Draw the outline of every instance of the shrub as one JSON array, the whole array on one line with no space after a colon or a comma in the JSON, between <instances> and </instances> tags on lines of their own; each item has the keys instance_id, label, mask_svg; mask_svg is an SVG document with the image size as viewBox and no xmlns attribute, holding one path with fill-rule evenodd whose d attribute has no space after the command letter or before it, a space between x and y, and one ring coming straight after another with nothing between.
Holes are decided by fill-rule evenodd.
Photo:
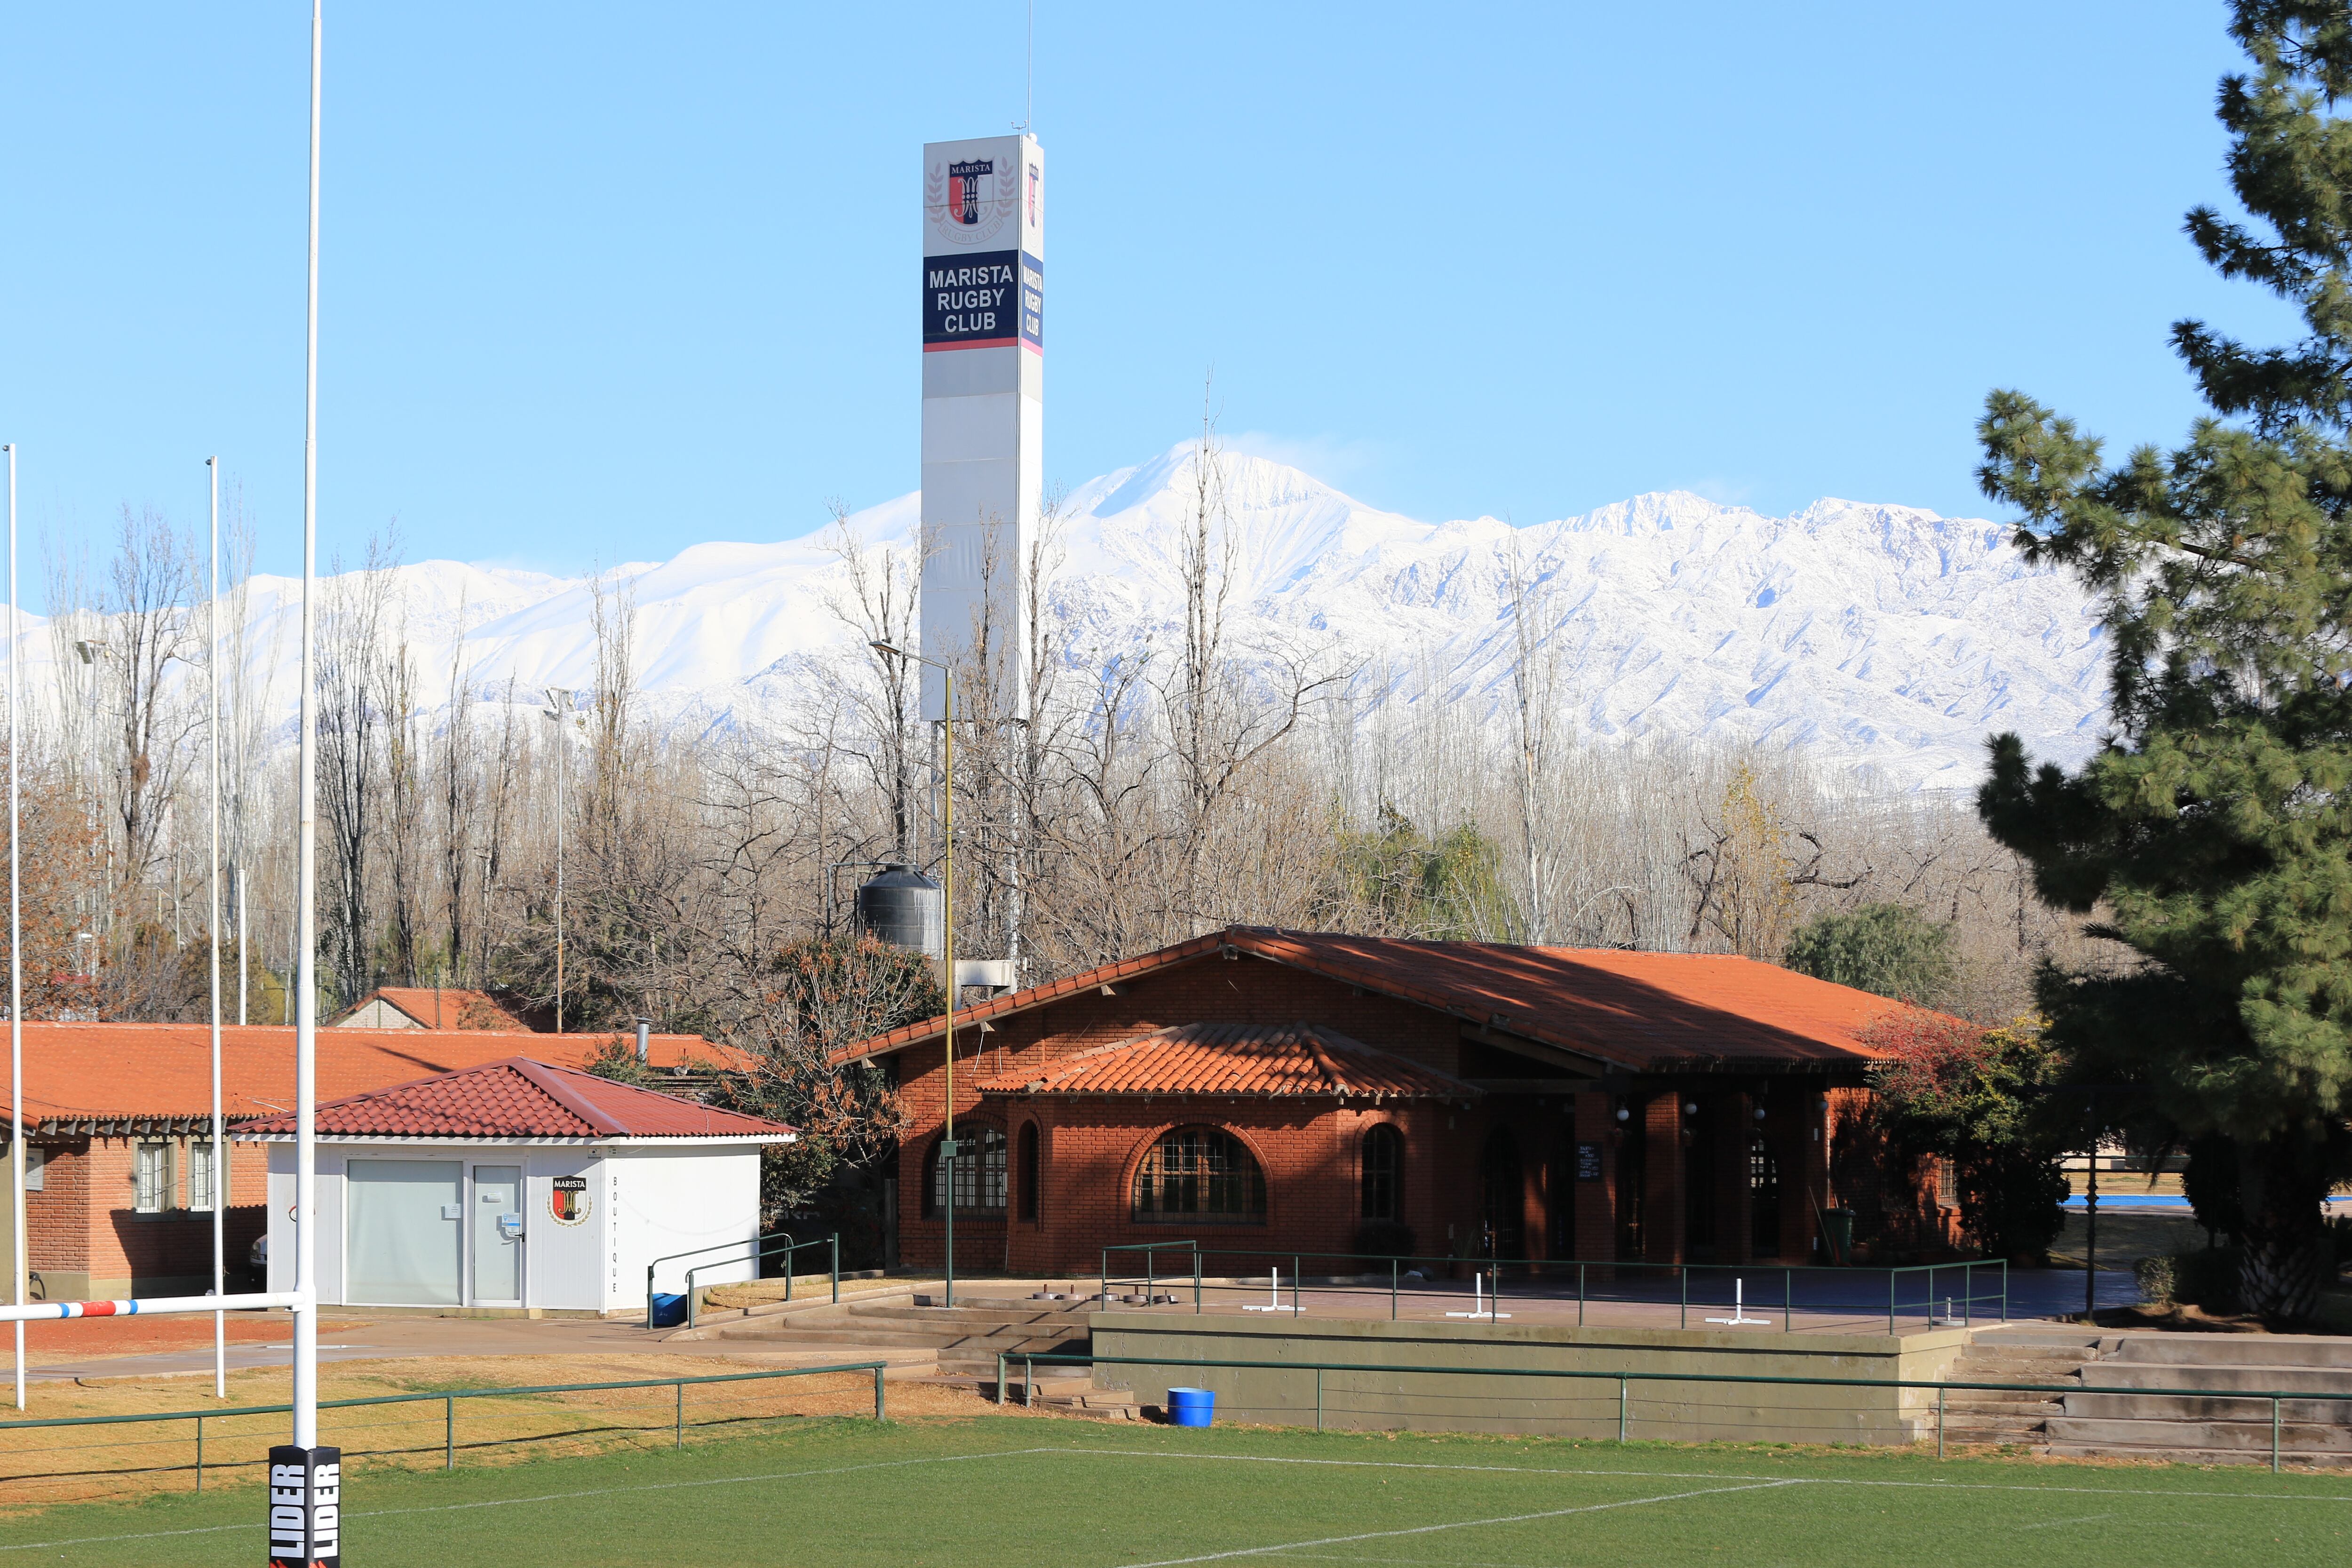
<instances>
[{"instance_id":1,"label":"shrub","mask_svg":"<svg viewBox=\"0 0 2352 1568\"><path fill-rule=\"evenodd\" d=\"M2140 1258L2135 1267L2135 1277L2145 1300L2148 1304L2162 1307L2172 1305L2176 1298L2178 1277L2177 1260L2169 1256L2158 1255Z\"/></svg>"},{"instance_id":2,"label":"shrub","mask_svg":"<svg viewBox=\"0 0 2352 1568\"><path fill-rule=\"evenodd\" d=\"M2174 1273L2174 1299L2195 1305L2210 1312L2228 1314L2242 1310L2239 1286L2240 1262L2238 1249L2234 1246L2190 1250L2174 1255L2168 1259Z\"/></svg>"}]
</instances>

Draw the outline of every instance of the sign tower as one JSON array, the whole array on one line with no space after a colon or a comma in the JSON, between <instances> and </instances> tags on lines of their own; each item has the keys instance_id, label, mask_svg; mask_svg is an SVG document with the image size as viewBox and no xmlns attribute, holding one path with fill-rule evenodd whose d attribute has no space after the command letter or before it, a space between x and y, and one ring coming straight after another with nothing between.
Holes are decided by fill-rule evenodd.
<instances>
[{"instance_id":1,"label":"sign tower","mask_svg":"<svg viewBox=\"0 0 2352 1568\"><path fill-rule=\"evenodd\" d=\"M924 153L923 341L919 614L923 654L958 669L959 719L969 710L982 675L994 712L972 715L1003 721L1025 714L1020 566L1037 516L1042 454L1043 337L1042 153L1034 138L1022 134L926 144ZM938 669L923 668L922 710L934 722L944 717L944 682Z\"/></svg>"}]
</instances>

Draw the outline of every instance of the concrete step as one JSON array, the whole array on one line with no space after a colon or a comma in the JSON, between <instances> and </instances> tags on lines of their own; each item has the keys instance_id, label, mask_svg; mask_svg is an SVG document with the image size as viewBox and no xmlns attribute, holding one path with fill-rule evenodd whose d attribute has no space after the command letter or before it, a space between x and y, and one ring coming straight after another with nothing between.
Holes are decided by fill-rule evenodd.
<instances>
[{"instance_id":1,"label":"concrete step","mask_svg":"<svg viewBox=\"0 0 2352 1568\"><path fill-rule=\"evenodd\" d=\"M2270 1453L2273 1437L2268 1421L2178 1421L2062 1417L2052 1417L2046 1426L2052 1443L2142 1450L2194 1450L2201 1452ZM2352 1429L2342 1426L2285 1423L2279 1431L2281 1452L2300 1455L2328 1453L2352 1458Z\"/></svg>"},{"instance_id":2,"label":"concrete step","mask_svg":"<svg viewBox=\"0 0 2352 1568\"><path fill-rule=\"evenodd\" d=\"M2063 1396L2064 1413L2070 1416L2188 1422L2214 1420L2270 1422L2272 1403L2266 1399L2088 1392ZM2282 1419L2315 1425L2352 1427L2352 1402L2287 1399L2279 1402Z\"/></svg>"},{"instance_id":3,"label":"concrete step","mask_svg":"<svg viewBox=\"0 0 2352 1568\"><path fill-rule=\"evenodd\" d=\"M2059 1399L2045 1399L2031 1394L2004 1394L1988 1392L1956 1392L1945 1395L1945 1407L1948 1413L1979 1412L2005 1415L2030 1415L2036 1418L2065 1413L2065 1405Z\"/></svg>"},{"instance_id":4,"label":"concrete step","mask_svg":"<svg viewBox=\"0 0 2352 1568\"><path fill-rule=\"evenodd\" d=\"M2197 1388L2352 1394L2352 1369L2313 1368L2300 1365L2131 1362L2117 1358L2090 1364L2084 1369L2083 1384L2086 1389Z\"/></svg>"},{"instance_id":5,"label":"concrete step","mask_svg":"<svg viewBox=\"0 0 2352 1568\"><path fill-rule=\"evenodd\" d=\"M1055 1323L1085 1326L1091 1315L1085 1311L1062 1311L1043 1306L1033 1308L1011 1306L983 1307L961 1303L953 1308L896 1304L848 1307L845 1311L853 1321L950 1326L968 1326L1018 1323L1030 1324Z\"/></svg>"},{"instance_id":6,"label":"concrete step","mask_svg":"<svg viewBox=\"0 0 2352 1568\"><path fill-rule=\"evenodd\" d=\"M2081 1384L2080 1367L2061 1362L2015 1363L1985 1360L1964 1355L1947 1374L1948 1381L2011 1383L2072 1386Z\"/></svg>"},{"instance_id":7,"label":"concrete step","mask_svg":"<svg viewBox=\"0 0 2352 1568\"><path fill-rule=\"evenodd\" d=\"M940 1335L856 1327L836 1323L804 1325L752 1319L740 1323L716 1326L711 1331L713 1337L730 1341L803 1342L880 1347L898 1346L937 1348Z\"/></svg>"},{"instance_id":8,"label":"concrete step","mask_svg":"<svg viewBox=\"0 0 2352 1568\"><path fill-rule=\"evenodd\" d=\"M1946 1438L1948 1443L1998 1443L2001 1444L2035 1443L2047 1441L2045 1424L2039 1418L2018 1418L2000 1417L1991 1419L1973 1418L1965 1421L1955 1418L1947 1421Z\"/></svg>"},{"instance_id":9,"label":"concrete step","mask_svg":"<svg viewBox=\"0 0 2352 1568\"><path fill-rule=\"evenodd\" d=\"M2102 1336L2090 1331L2053 1325L2004 1325L1976 1329L1970 1343L1978 1347L1994 1345L2022 1350L2045 1349L2074 1353L2087 1360L2098 1353Z\"/></svg>"},{"instance_id":10,"label":"concrete step","mask_svg":"<svg viewBox=\"0 0 2352 1568\"><path fill-rule=\"evenodd\" d=\"M1970 1357L1982 1356L2022 1363L2048 1363L2077 1365L2098 1357L2095 1340L2078 1342L2021 1342L1979 1333L1965 1353Z\"/></svg>"},{"instance_id":11,"label":"concrete step","mask_svg":"<svg viewBox=\"0 0 2352 1568\"><path fill-rule=\"evenodd\" d=\"M2243 1366L2294 1367L2313 1370L2335 1369L2352 1376L2352 1338L2298 1335L2165 1333L2127 1335L2113 1361L2122 1363L2209 1367Z\"/></svg>"}]
</instances>

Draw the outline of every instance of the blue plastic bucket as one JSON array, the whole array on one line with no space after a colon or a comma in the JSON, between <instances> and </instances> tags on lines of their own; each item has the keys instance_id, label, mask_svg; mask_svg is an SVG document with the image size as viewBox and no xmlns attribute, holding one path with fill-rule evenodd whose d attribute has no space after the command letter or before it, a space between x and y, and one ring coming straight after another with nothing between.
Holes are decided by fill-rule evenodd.
<instances>
[{"instance_id":1,"label":"blue plastic bucket","mask_svg":"<svg viewBox=\"0 0 2352 1568\"><path fill-rule=\"evenodd\" d=\"M1171 1387L1168 1391L1167 1410L1170 1423L1176 1426L1206 1427L1213 1424L1215 1400L1214 1391L1203 1388Z\"/></svg>"},{"instance_id":2,"label":"blue plastic bucket","mask_svg":"<svg viewBox=\"0 0 2352 1568\"><path fill-rule=\"evenodd\" d=\"M655 1327L675 1326L686 1322L688 1315L687 1296L683 1293L655 1292L652 1298L652 1322Z\"/></svg>"}]
</instances>

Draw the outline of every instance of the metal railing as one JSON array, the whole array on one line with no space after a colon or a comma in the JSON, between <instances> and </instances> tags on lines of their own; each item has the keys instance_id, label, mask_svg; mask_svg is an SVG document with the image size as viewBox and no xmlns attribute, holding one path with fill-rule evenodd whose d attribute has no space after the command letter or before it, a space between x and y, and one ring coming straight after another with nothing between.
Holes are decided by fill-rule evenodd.
<instances>
[{"instance_id":1,"label":"metal railing","mask_svg":"<svg viewBox=\"0 0 2352 1568\"><path fill-rule=\"evenodd\" d=\"M793 1255L798 1250L820 1247L829 1247L829 1275L832 1303L839 1303L838 1234L796 1243L788 1236L771 1239L761 1245L754 1262L780 1255L784 1258L785 1302L793 1300L794 1279ZM698 1325L699 1301L696 1294L695 1275L702 1269L731 1266L745 1259L713 1259L688 1268L684 1292L689 1329Z\"/></svg>"},{"instance_id":2,"label":"metal railing","mask_svg":"<svg viewBox=\"0 0 2352 1568\"><path fill-rule=\"evenodd\" d=\"M1797 1277L1839 1286L1857 1286L1881 1271L1843 1267L1504 1259L1203 1248L1195 1239L1120 1245L1102 1249L1099 1293L1104 1304L1139 1286L1146 1304L1164 1304L1162 1291L1189 1287L1195 1313L1206 1310L1210 1296L1275 1292L1261 1310L1281 1309L1280 1265L1287 1263L1290 1314L1304 1315L1304 1263L1375 1265L1374 1269L1324 1269L1324 1279L1311 1286L1314 1294L1386 1298L1391 1321L1400 1319L1404 1302L1434 1293L1433 1271L1470 1268L1474 1310L1447 1315L1494 1321L1509 1315L1501 1307L1505 1275L1528 1282L1527 1299L1567 1303L1567 1283L1573 1277L1577 1326L1584 1326L1590 1305L1608 1303L1675 1308L1679 1327L1688 1328L1691 1307L1742 1308L1734 1316L1746 1322L1745 1308L1777 1312L1782 1332L1795 1332L1795 1312L1848 1309L1846 1315L1875 1316L1856 1300L1801 1301ZM1972 1327L1979 1318L2010 1320L2010 1277L2006 1258L1887 1268L1885 1316L1891 1335L1907 1316L1918 1316L1933 1326ZM1674 1295L1593 1289L1596 1272L1613 1284L1622 1279L1673 1281ZM1255 1260L1269 1269L1263 1281L1227 1283L1244 1270L1209 1272L1211 1259ZM1782 1286L1778 1303L1743 1297L1746 1280L1770 1281L1775 1275ZM1139 1254L1141 1275L1113 1274L1114 1254ZM1703 1293L1706 1278L1728 1279L1735 1286L1729 1299L1718 1300ZM1187 1265L1173 1273L1159 1267L1168 1254ZM1702 1281L1702 1296L1691 1294L1695 1276ZM1551 1292L1540 1288L1546 1279L1559 1282ZM1360 1283L1366 1271L1375 1275L1374 1285ZM1381 1268L1389 1275L1384 1287L1376 1281Z\"/></svg>"},{"instance_id":3,"label":"metal railing","mask_svg":"<svg viewBox=\"0 0 2352 1568\"><path fill-rule=\"evenodd\" d=\"M645 1294L646 1307L645 1328L655 1328L656 1272L662 1264L690 1258L707 1258L687 1269L685 1295L689 1327L693 1326L696 1310L693 1278L700 1269L733 1266L748 1260L755 1262L754 1279L758 1279L757 1262L780 1250L787 1257L786 1279L787 1300L791 1299L793 1279L789 1259L794 1250L825 1245L831 1248L830 1274L833 1301L839 1300L838 1232L830 1236L796 1243L789 1234L721 1244L656 1258L647 1265ZM730 1258L708 1258L711 1254L746 1247L756 1249L750 1254Z\"/></svg>"},{"instance_id":4,"label":"metal railing","mask_svg":"<svg viewBox=\"0 0 2352 1568\"><path fill-rule=\"evenodd\" d=\"M575 1384L528 1385L416 1393L318 1401L317 1409L324 1411L389 1405L441 1403L444 1406L443 1437L444 1468L455 1469L458 1447L457 1413L458 1401L652 1388L673 1388L673 1447L683 1449L687 1427L685 1390L689 1387L869 1372L873 1379L874 1420L887 1420L884 1361L762 1370L744 1373ZM141 1467L113 1473L132 1474L194 1468L195 1491L204 1489L205 1424L236 1417L290 1414L292 1405L281 1404L154 1413L0 1420L0 1431L190 1423L193 1427L194 1464ZM264 1458L212 1463L212 1470L258 1467L268 1462ZM491 1439L476 1447L548 1440L551 1435ZM0 1476L0 1483L41 1480L48 1477L32 1473Z\"/></svg>"},{"instance_id":5,"label":"metal railing","mask_svg":"<svg viewBox=\"0 0 2352 1568\"><path fill-rule=\"evenodd\" d=\"M1053 1352L999 1352L995 1403L1007 1404L1008 1365L1016 1360L1024 1366L1024 1404L1034 1405L1037 1365L1131 1365L1191 1370L1259 1370L1314 1373L1314 1429L1323 1430L1325 1373L1500 1377L1614 1382L1618 1386L1618 1443L1629 1441L1634 1384L1810 1386L1886 1390L1924 1390L1935 1392L1937 1458L1946 1458L1947 1397L1952 1392L2011 1392L2058 1396L2072 1394L2212 1398L2268 1402L2271 1426L2270 1463L2273 1473L2281 1468L2283 1405L2288 1401L2352 1403L2352 1393L2155 1387L2097 1388L2082 1385L1985 1382L1540 1368L1506 1365L1469 1366L1070 1354Z\"/></svg>"}]
</instances>

